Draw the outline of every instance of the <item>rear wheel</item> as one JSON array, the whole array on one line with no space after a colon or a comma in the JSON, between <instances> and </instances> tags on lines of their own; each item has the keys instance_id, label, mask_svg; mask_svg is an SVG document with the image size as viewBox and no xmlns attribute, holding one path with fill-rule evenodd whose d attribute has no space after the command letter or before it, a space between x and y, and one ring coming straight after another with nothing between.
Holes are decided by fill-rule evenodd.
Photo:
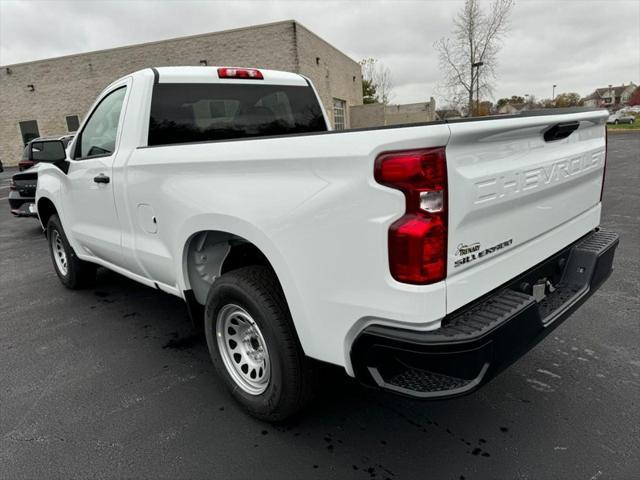
<instances>
[{"instance_id":1,"label":"rear wheel","mask_svg":"<svg viewBox=\"0 0 640 480\"><path fill-rule=\"evenodd\" d=\"M618 125L619 123L620 122L616 119L614 122L615 125Z\"/></svg>"},{"instance_id":2,"label":"rear wheel","mask_svg":"<svg viewBox=\"0 0 640 480\"><path fill-rule=\"evenodd\" d=\"M205 330L208 346L213 363L232 394L254 417L269 421L281 421L293 416L305 407L311 398L314 372L299 343L284 296L275 275L266 266L250 266L231 271L218 278L212 286L208 296L205 314Z\"/></svg>"},{"instance_id":3,"label":"rear wheel","mask_svg":"<svg viewBox=\"0 0 640 480\"><path fill-rule=\"evenodd\" d=\"M59 218L57 214L53 214L50 218L47 225L47 238L54 268L60 280L67 288L74 289L79 289L84 288L93 284L95 280L96 270L96 265L91 263L80 260L75 254L66 237Z\"/></svg>"}]
</instances>

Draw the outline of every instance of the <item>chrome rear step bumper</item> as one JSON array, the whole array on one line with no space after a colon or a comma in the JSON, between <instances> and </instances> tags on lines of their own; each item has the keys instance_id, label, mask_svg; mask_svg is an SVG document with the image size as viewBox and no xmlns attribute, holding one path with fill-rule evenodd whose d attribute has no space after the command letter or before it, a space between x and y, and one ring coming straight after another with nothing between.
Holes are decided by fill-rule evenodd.
<instances>
[{"instance_id":1,"label":"chrome rear step bumper","mask_svg":"<svg viewBox=\"0 0 640 480\"><path fill-rule=\"evenodd\" d=\"M620 240L616 233L596 230L494 291L473 303L447 316L437 331L421 332L376 325L369 326L359 334L352 346L351 357L356 377L367 384L408 396L427 399L448 398L470 393L488 381L528 351L573 313L610 276L615 250Z\"/></svg>"}]
</instances>

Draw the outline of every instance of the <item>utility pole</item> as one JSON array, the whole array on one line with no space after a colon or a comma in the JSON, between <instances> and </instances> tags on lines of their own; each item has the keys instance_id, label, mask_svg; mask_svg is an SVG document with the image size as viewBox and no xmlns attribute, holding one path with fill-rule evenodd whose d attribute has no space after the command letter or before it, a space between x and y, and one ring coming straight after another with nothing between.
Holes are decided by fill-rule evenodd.
<instances>
[{"instance_id":1,"label":"utility pole","mask_svg":"<svg viewBox=\"0 0 640 480\"><path fill-rule=\"evenodd\" d=\"M552 97L552 101L555 101L555 90L557 86L555 83L553 86Z\"/></svg>"},{"instance_id":2,"label":"utility pole","mask_svg":"<svg viewBox=\"0 0 640 480\"><path fill-rule=\"evenodd\" d=\"M472 64L472 68L476 68L476 76L475 74L476 80L476 115L479 115L479 89L480 85L479 78L479 67L483 65L485 63L481 62L476 62Z\"/></svg>"}]
</instances>

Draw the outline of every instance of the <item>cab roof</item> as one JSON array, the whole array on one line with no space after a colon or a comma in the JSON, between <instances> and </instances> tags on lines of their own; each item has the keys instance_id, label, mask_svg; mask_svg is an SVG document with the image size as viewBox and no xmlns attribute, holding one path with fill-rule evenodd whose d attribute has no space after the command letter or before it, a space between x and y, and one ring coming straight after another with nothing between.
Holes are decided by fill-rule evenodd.
<instances>
[{"instance_id":1,"label":"cab roof","mask_svg":"<svg viewBox=\"0 0 640 480\"><path fill-rule=\"evenodd\" d=\"M299 74L289 72L257 68L262 75L264 79L224 78L219 78L218 69L226 66L177 66L175 67L160 67L153 69L157 83L217 83L250 84L285 85L298 86L304 86L308 85L307 79ZM249 68L254 69L254 67L231 67L240 69L245 68Z\"/></svg>"}]
</instances>

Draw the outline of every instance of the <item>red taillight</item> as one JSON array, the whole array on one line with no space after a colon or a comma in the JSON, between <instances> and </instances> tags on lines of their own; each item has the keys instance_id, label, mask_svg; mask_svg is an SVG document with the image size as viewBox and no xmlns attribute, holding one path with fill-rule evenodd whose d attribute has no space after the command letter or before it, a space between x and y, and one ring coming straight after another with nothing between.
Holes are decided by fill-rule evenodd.
<instances>
[{"instance_id":1,"label":"red taillight","mask_svg":"<svg viewBox=\"0 0 640 480\"><path fill-rule=\"evenodd\" d=\"M415 284L429 284L443 280L446 276L447 250L447 183L445 147L385 153L376 158L374 176L378 183L400 190L404 193L406 201L406 214L390 226L388 241L390 270L393 277L398 281Z\"/></svg>"},{"instance_id":2,"label":"red taillight","mask_svg":"<svg viewBox=\"0 0 640 480\"><path fill-rule=\"evenodd\" d=\"M263 75L259 70L255 69L242 68L230 67L222 67L217 69L219 78L229 78L244 79L263 80Z\"/></svg>"},{"instance_id":3,"label":"red taillight","mask_svg":"<svg viewBox=\"0 0 640 480\"><path fill-rule=\"evenodd\" d=\"M602 202L605 182L606 170L607 159L608 149L608 132L605 124L605 151L604 162L602 178L601 191L600 198L600 202Z\"/></svg>"}]
</instances>

